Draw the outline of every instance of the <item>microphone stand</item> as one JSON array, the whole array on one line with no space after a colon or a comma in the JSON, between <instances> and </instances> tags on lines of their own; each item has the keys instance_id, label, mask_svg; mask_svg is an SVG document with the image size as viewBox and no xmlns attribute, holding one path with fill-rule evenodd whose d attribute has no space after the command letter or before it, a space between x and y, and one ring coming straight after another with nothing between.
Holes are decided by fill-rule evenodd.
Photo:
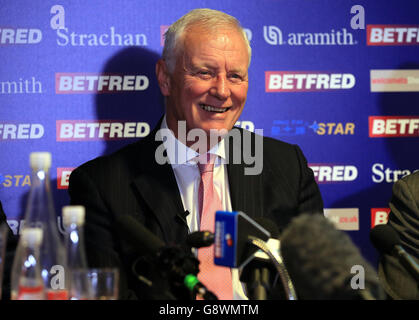
<instances>
[{"instance_id":1,"label":"microphone stand","mask_svg":"<svg viewBox=\"0 0 419 320\"><path fill-rule=\"evenodd\" d=\"M273 263L277 270L280 276L288 300L297 300L297 297L294 286L289 275L282 258L277 252L271 251L265 242L253 236L249 236L248 239L249 242L260 249L267 254Z\"/></svg>"}]
</instances>

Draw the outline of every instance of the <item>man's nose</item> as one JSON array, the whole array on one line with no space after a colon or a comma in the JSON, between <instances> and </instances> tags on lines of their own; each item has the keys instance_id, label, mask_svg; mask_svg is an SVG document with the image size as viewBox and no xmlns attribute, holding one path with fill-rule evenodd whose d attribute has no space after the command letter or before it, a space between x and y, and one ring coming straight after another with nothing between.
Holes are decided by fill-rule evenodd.
<instances>
[{"instance_id":1,"label":"man's nose","mask_svg":"<svg viewBox=\"0 0 419 320\"><path fill-rule=\"evenodd\" d=\"M215 78L211 93L212 94L218 98L218 99L223 100L227 99L231 94L231 93L228 81L225 75L219 75Z\"/></svg>"}]
</instances>

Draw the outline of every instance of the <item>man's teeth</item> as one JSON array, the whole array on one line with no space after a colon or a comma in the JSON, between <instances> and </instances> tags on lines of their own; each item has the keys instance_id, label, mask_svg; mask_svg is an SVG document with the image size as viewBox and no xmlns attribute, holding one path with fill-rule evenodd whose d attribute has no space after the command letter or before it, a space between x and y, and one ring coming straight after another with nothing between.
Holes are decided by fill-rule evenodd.
<instances>
[{"instance_id":1,"label":"man's teeth","mask_svg":"<svg viewBox=\"0 0 419 320\"><path fill-rule=\"evenodd\" d=\"M201 108L205 110L206 111L212 112L223 113L230 109L231 108L219 108L207 105L200 104Z\"/></svg>"}]
</instances>

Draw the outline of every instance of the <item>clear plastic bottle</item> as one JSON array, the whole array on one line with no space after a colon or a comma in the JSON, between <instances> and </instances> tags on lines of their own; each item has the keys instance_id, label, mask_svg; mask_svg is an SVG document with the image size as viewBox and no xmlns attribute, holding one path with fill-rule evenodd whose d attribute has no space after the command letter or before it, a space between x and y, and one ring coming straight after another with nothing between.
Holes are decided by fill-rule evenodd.
<instances>
[{"instance_id":1,"label":"clear plastic bottle","mask_svg":"<svg viewBox=\"0 0 419 320\"><path fill-rule=\"evenodd\" d=\"M41 275L40 258L40 248L42 241L42 228L26 228L21 235L23 263L21 265L18 280L18 288L16 296L16 300L44 300L45 296L44 283Z\"/></svg>"},{"instance_id":2,"label":"clear plastic bottle","mask_svg":"<svg viewBox=\"0 0 419 320\"><path fill-rule=\"evenodd\" d=\"M89 280L86 275L88 269L84 243L84 230L83 228L85 220L85 208L82 206L65 206L62 210L63 223L66 231L65 234L65 244L67 255L67 263L69 278L69 295L71 300L82 300L89 299L91 291L90 292Z\"/></svg>"},{"instance_id":3,"label":"clear plastic bottle","mask_svg":"<svg viewBox=\"0 0 419 320\"><path fill-rule=\"evenodd\" d=\"M31 178L31 186L27 202L25 217L25 223L23 229L37 227L42 229L43 233L43 240L40 247L41 273L43 279L46 292L46 298L49 300L68 300L68 293L66 277L66 256L65 249L58 231L57 218L54 207L50 183L50 178L49 173L51 165L51 153L47 152L34 152L30 154L30 165L32 173ZM12 299L15 299L18 286L18 278L20 267L22 263L22 241L19 240L12 268L11 283L11 291Z\"/></svg>"}]
</instances>

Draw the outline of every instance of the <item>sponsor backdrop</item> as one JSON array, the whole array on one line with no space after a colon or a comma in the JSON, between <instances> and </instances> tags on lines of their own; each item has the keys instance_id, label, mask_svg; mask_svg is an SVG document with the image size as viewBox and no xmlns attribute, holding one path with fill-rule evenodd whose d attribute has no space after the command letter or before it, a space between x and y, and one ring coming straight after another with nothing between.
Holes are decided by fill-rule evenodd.
<instances>
[{"instance_id":1,"label":"sponsor backdrop","mask_svg":"<svg viewBox=\"0 0 419 320\"><path fill-rule=\"evenodd\" d=\"M253 50L247 105L237 125L250 130L263 129L264 135L299 145L304 152L319 184L325 203L325 215L351 236L366 258L375 264L378 256L369 241L369 230L376 224L386 222L392 186L395 181L419 168L419 1L305 1L254 0L242 1L167 0L117 1L90 0L58 1L43 0L25 1L2 1L0 8L0 195L11 228L18 234L21 230L27 195L30 187L29 152L51 150L53 157L51 176L56 210L59 224L62 206L68 204L68 176L74 168L95 157L106 154L149 134L163 113L163 103L154 74L154 66L162 51L162 35L169 25L192 8L207 7L224 11L237 17L245 28Z\"/></svg>"}]
</instances>

